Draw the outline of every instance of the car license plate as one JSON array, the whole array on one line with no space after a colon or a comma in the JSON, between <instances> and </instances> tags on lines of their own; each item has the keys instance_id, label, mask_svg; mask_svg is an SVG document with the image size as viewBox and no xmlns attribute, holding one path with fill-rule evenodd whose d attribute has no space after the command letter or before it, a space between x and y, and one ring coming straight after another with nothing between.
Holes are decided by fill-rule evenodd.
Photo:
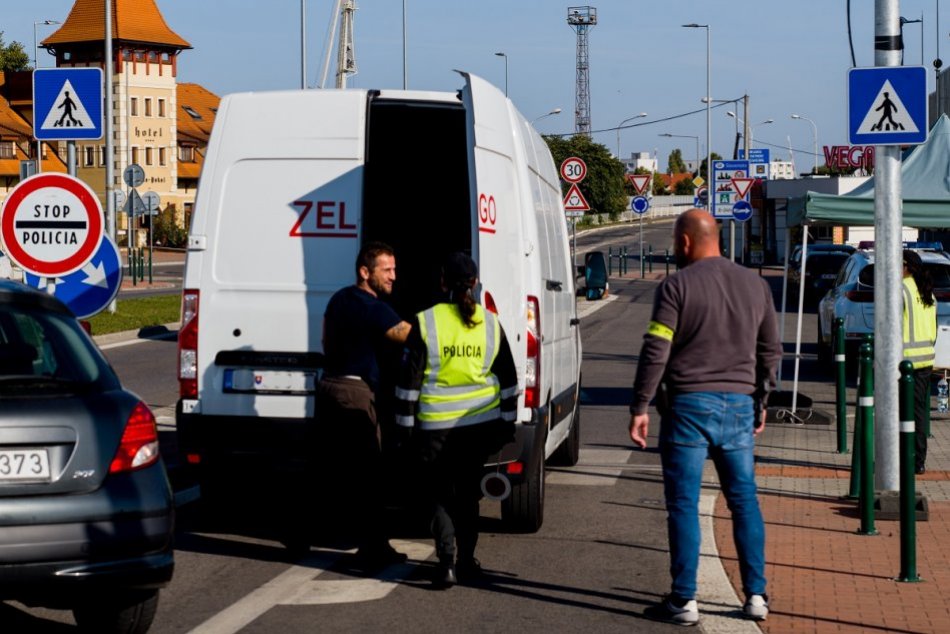
<instances>
[{"instance_id":1,"label":"car license plate","mask_svg":"<svg viewBox=\"0 0 950 634\"><path fill-rule=\"evenodd\" d=\"M32 449L0 450L0 481L50 480L50 471L48 453L45 448L30 448Z\"/></svg>"},{"instance_id":2,"label":"car license plate","mask_svg":"<svg viewBox=\"0 0 950 634\"><path fill-rule=\"evenodd\" d=\"M316 372L310 371L289 371L267 370L237 369L227 369L224 376L224 391L229 392L288 393L295 394L311 394L315 393L316 377Z\"/></svg>"},{"instance_id":3,"label":"car license plate","mask_svg":"<svg viewBox=\"0 0 950 634\"><path fill-rule=\"evenodd\" d=\"M837 275L838 274L833 273L831 274L823 274L821 275L821 279L836 279Z\"/></svg>"}]
</instances>

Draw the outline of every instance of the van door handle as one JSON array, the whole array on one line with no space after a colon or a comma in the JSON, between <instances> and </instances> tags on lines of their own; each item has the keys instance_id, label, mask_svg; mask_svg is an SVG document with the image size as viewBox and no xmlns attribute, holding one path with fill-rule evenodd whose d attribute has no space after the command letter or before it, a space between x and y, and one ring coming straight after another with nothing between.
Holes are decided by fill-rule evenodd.
<instances>
[{"instance_id":1,"label":"van door handle","mask_svg":"<svg viewBox=\"0 0 950 634\"><path fill-rule=\"evenodd\" d=\"M578 318L572 318L570 321L570 326L576 326L580 324L580 319Z\"/></svg>"},{"instance_id":2,"label":"van door handle","mask_svg":"<svg viewBox=\"0 0 950 634\"><path fill-rule=\"evenodd\" d=\"M553 291L559 291L563 290L562 287L562 282L554 280L546 280L546 289Z\"/></svg>"}]
</instances>

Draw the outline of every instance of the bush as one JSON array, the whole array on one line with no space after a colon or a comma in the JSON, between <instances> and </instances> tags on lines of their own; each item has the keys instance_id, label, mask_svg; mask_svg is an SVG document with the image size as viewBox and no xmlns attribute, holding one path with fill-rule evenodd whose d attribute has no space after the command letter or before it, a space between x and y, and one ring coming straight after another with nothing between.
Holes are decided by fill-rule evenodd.
<instances>
[{"instance_id":1,"label":"bush","mask_svg":"<svg viewBox=\"0 0 950 634\"><path fill-rule=\"evenodd\" d=\"M184 248L187 243L187 229L177 223L175 206L170 205L158 214L152 217L152 225L153 231L152 240L154 245L177 248Z\"/></svg>"}]
</instances>

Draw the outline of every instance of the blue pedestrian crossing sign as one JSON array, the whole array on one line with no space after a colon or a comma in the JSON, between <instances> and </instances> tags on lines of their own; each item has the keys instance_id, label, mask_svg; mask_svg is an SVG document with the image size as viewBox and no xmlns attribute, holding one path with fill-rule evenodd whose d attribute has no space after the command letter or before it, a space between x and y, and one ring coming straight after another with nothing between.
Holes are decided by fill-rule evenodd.
<instances>
[{"instance_id":1,"label":"blue pedestrian crossing sign","mask_svg":"<svg viewBox=\"0 0 950 634\"><path fill-rule=\"evenodd\" d=\"M851 68L848 77L849 139L850 145L903 145L920 144L926 141L928 132L926 68L921 66L897 67Z\"/></svg>"},{"instance_id":2,"label":"blue pedestrian crossing sign","mask_svg":"<svg viewBox=\"0 0 950 634\"><path fill-rule=\"evenodd\" d=\"M100 68L51 68L35 70L33 74L33 115L34 137L40 140L88 140L103 138L103 74Z\"/></svg>"},{"instance_id":3,"label":"blue pedestrian crossing sign","mask_svg":"<svg viewBox=\"0 0 950 634\"><path fill-rule=\"evenodd\" d=\"M109 306L118 293L121 285L122 267L118 248L109 236L104 235L95 254L81 269L62 277L53 279L26 273L24 282L29 286L50 292L70 309L78 319L84 319L94 316Z\"/></svg>"}]
</instances>

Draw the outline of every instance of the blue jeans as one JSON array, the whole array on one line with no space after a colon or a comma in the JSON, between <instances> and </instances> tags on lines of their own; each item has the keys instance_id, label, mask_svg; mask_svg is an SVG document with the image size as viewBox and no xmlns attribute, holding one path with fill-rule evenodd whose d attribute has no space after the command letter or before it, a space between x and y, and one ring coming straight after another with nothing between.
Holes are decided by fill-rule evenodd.
<instances>
[{"instance_id":1,"label":"blue jeans","mask_svg":"<svg viewBox=\"0 0 950 634\"><path fill-rule=\"evenodd\" d=\"M701 537L698 507L704 463L707 457L712 457L733 518L733 537L738 555L743 588L746 595L764 594L766 585L764 570L764 525L758 502L754 472L753 401L751 396L724 392L696 392L675 394L668 416L661 421L660 441L671 558L672 594L689 600L695 597Z\"/></svg>"}]
</instances>

